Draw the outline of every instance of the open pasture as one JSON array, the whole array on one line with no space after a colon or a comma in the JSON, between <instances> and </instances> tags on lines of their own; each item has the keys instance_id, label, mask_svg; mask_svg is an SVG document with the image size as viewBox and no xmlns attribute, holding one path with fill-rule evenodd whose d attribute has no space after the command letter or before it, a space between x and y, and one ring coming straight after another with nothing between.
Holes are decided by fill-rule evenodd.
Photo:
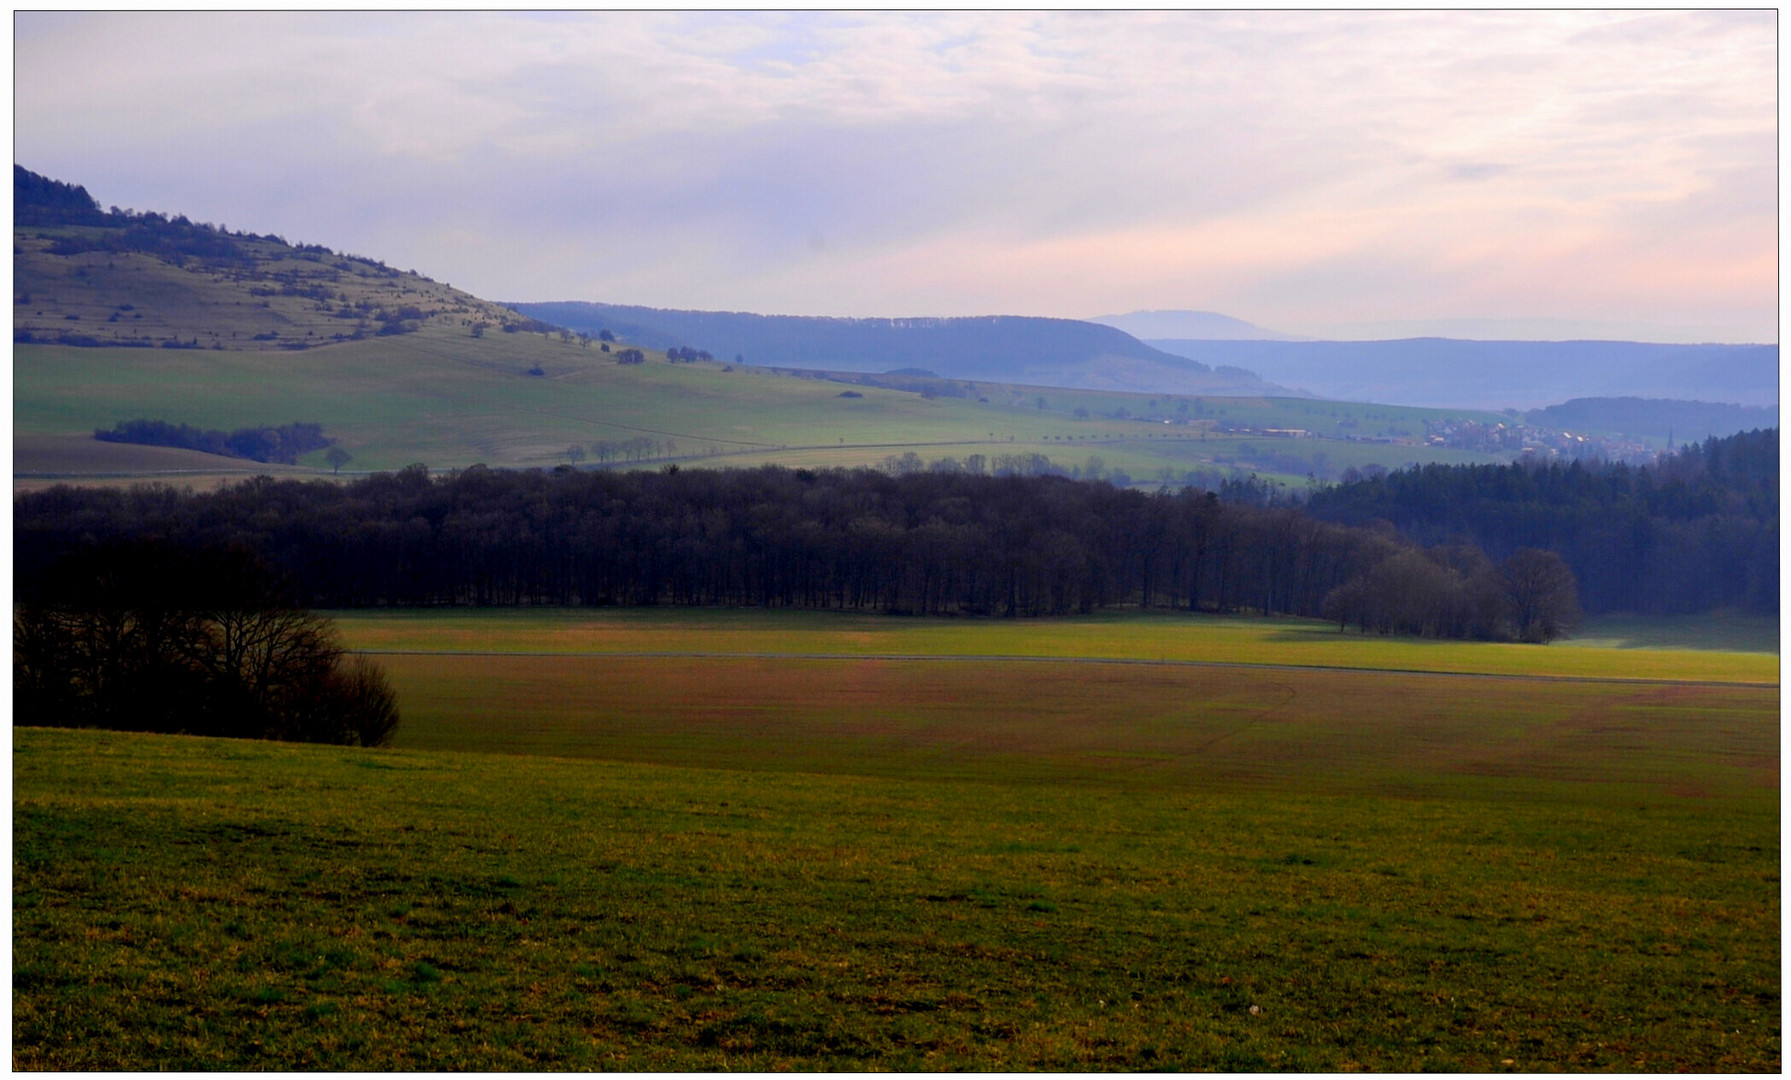
<instances>
[{"instance_id":1,"label":"open pasture","mask_svg":"<svg viewBox=\"0 0 1791 1080\"><path fill-rule=\"evenodd\" d=\"M174 487L207 490L243 481L257 475L310 478L318 476L313 469L241 460L186 449L103 442L82 434L61 435L15 435L13 442L14 495L62 484L115 486L127 482L164 483Z\"/></svg>"},{"instance_id":2,"label":"open pasture","mask_svg":"<svg viewBox=\"0 0 1791 1080\"><path fill-rule=\"evenodd\" d=\"M1777 1070L1781 1063L1777 680L1751 685L1148 662L1176 621L1164 618L992 624L768 612L370 614L341 620L350 645L381 650L406 715L395 749L371 751L83 731L14 730L14 1064L16 1068L667 1069ZM1234 637L1281 661L1298 623L1188 619L1190 650ZM998 629L1037 659L887 655L961 649ZM1098 642L1147 662L1080 658ZM1686 654L1650 651L1658 675ZM1597 650L1528 649L1538 659Z\"/></svg>"},{"instance_id":3,"label":"open pasture","mask_svg":"<svg viewBox=\"0 0 1791 1080\"><path fill-rule=\"evenodd\" d=\"M1731 612L1712 612L1704 614L1663 617L1612 615L1591 617L1561 644L1580 647L1661 650L1666 649L1779 654L1781 624L1777 615L1753 615Z\"/></svg>"},{"instance_id":4,"label":"open pasture","mask_svg":"<svg viewBox=\"0 0 1791 1080\"><path fill-rule=\"evenodd\" d=\"M609 354L535 333L490 334L480 338L431 324L423 331L286 353L17 345L14 363L15 433L71 436L139 417L225 430L244 425L318 422L354 456L347 470L395 469L419 461L436 470L470 466L547 467L566 462L566 448L639 438L672 441L675 461L720 466L771 463L817 466L871 464L912 451L928 463L944 457L1040 453L1059 465L1085 467L1091 455L1143 482L1157 482L1165 468L1175 482L1191 467L1284 472L1288 453L1336 468L1373 461L1392 468L1413 461L1476 462L1496 459L1458 450L1323 440L1217 435L1189 427L1114 418L1122 411L1141 417L1183 399L1117 392L1071 392L977 383L976 397L925 397L921 393L774 374L769 369L713 363L617 365ZM1315 404L1301 399L1187 399L1221 422L1299 427ZM1386 407L1325 403L1326 413L1376 412ZM1421 430L1424 416L1454 415L1440 410L1404 410ZM321 451L301 462L322 469Z\"/></svg>"},{"instance_id":5,"label":"open pasture","mask_svg":"<svg viewBox=\"0 0 1791 1080\"><path fill-rule=\"evenodd\" d=\"M396 742L405 748L533 754L779 771L1066 782L1097 781L1143 787L1255 786L1378 794L1421 793L1448 786L1556 781L1641 784L1684 796L1774 790L1777 784L1777 688L1660 685L1372 672L1039 661L827 660L703 657L406 656L383 657L408 719Z\"/></svg>"},{"instance_id":6,"label":"open pasture","mask_svg":"<svg viewBox=\"0 0 1791 1080\"><path fill-rule=\"evenodd\" d=\"M887 719L838 734L843 743L713 768L420 750L365 751L93 732L18 729L14 749L14 1067L75 1069L784 1069L1775 1070L1781 1066L1778 799L1759 754L1776 763L1776 711L1732 705L1726 722L1700 709L1708 739L1667 736L1665 724L1587 734L1579 747L1614 759L1591 771L1553 754L1504 754L1499 769L1450 775L1434 739L1398 755L1411 718L1380 731L1368 716L1326 786L1318 762L1289 761L1286 743L1257 738L1254 768L1155 769L1163 735L1105 720L1107 763L1079 767L1014 745L1026 721L950 713L953 726L1001 744L927 755L897 746ZM673 739L662 711L644 708L632 740L690 760L726 759L697 718ZM408 721L413 738L435 723L419 705ZM794 737L760 716L761 737ZM1236 698L1215 709L1248 721Z\"/></svg>"},{"instance_id":7,"label":"open pasture","mask_svg":"<svg viewBox=\"0 0 1791 1080\"><path fill-rule=\"evenodd\" d=\"M1705 648L1628 648L1644 624L1660 643L1673 623L1617 620L1596 641L1572 648L1398 638L1338 631L1337 624L1307 619L1193 616L1167 612L1112 612L1080 617L1027 620L914 618L834 612L649 608L619 609L491 609L350 611L331 612L348 648L378 652L471 652L587 654L758 654L768 656L920 656L1065 658L1199 662L1482 674L1734 682L1778 685L1777 653L1760 651L1763 635L1750 623L1751 636L1713 637L1701 622L1680 632Z\"/></svg>"}]
</instances>

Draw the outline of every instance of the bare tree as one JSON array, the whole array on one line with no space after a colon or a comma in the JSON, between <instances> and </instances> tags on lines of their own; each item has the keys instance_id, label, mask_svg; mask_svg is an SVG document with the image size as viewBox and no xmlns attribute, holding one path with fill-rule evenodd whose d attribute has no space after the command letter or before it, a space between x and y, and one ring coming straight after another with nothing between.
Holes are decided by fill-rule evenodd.
<instances>
[{"instance_id":1,"label":"bare tree","mask_svg":"<svg viewBox=\"0 0 1791 1080\"><path fill-rule=\"evenodd\" d=\"M1577 627L1581 618L1575 578L1563 559L1554 552L1533 548L1521 548L1499 566L1499 572L1510 621L1519 640L1534 643L1547 643Z\"/></svg>"}]
</instances>

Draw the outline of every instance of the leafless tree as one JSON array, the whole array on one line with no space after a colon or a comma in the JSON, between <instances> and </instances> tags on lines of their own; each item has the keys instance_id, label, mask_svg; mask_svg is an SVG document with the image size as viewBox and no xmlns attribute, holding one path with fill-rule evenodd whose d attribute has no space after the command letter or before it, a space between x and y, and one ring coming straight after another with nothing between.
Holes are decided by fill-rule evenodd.
<instances>
[{"instance_id":1,"label":"leafless tree","mask_svg":"<svg viewBox=\"0 0 1791 1080\"><path fill-rule=\"evenodd\" d=\"M1581 617L1574 576L1562 558L1553 552L1534 548L1521 548L1499 566L1499 575L1507 605L1507 613L1519 641L1547 643L1577 627Z\"/></svg>"}]
</instances>

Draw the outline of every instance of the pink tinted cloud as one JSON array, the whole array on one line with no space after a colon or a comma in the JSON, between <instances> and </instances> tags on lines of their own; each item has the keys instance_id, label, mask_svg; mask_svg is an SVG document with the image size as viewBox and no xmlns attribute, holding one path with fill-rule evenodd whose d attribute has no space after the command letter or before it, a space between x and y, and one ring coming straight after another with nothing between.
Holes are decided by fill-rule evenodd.
<instances>
[{"instance_id":1,"label":"pink tinted cloud","mask_svg":"<svg viewBox=\"0 0 1791 1080\"><path fill-rule=\"evenodd\" d=\"M1720 326L1731 339L1776 339L1776 21L1772 12L1286 12L580 13L18 14L15 142L20 163L87 185L105 202L173 210L369 252L503 299L576 298L832 314L1009 312L1072 315L1150 308L1209 308L1290 330L1349 320L1553 316Z\"/></svg>"}]
</instances>

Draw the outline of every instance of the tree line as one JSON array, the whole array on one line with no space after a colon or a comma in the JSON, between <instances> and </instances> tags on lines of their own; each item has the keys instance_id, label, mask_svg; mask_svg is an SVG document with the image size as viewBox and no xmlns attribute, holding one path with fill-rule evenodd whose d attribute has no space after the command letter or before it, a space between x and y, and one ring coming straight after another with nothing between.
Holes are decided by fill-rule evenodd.
<instances>
[{"instance_id":1,"label":"tree line","mask_svg":"<svg viewBox=\"0 0 1791 1080\"><path fill-rule=\"evenodd\" d=\"M300 455L334 445L334 440L324 435L320 423L293 423L276 427L244 427L228 432L157 420L139 419L119 422L111 430L95 429L94 438L100 441L180 448L268 463L294 464Z\"/></svg>"},{"instance_id":2,"label":"tree line","mask_svg":"<svg viewBox=\"0 0 1791 1080\"><path fill-rule=\"evenodd\" d=\"M1725 608L1775 614L1779 609L1779 431L1773 427L1692 443L1648 466L1598 463L1417 466L1314 492L1305 505L1312 517L1340 524L1365 526L1384 521L1418 544L1432 545L1460 538L1501 559L1526 546L1559 552L1576 577L1583 605L1588 612L1690 613Z\"/></svg>"},{"instance_id":3,"label":"tree line","mask_svg":"<svg viewBox=\"0 0 1791 1080\"><path fill-rule=\"evenodd\" d=\"M236 546L257 552L292 580L309 606L426 605L721 605L839 609L941 615L1046 616L1122 607L1321 616L1381 633L1547 638L1507 602L1502 566L1456 544L1425 552L1387 530L1319 522L1295 507L1231 504L1192 488L1154 493L1056 477L925 471L894 475L871 469L588 471L496 471L480 466L441 476L415 466L343 484L259 478L214 492L59 488L21 497L15 504L15 565L22 578L54 564L60 553L112 539L154 535L187 550ZM1379 595L1371 574L1398 555L1444 568L1417 581L1440 592L1422 602L1439 611L1470 594L1479 605L1475 618L1406 617L1351 597ZM1562 613L1572 611L1572 578L1561 574Z\"/></svg>"},{"instance_id":4,"label":"tree line","mask_svg":"<svg viewBox=\"0 0 1791 1080\"><path fill-rule=\"evenodd\" d=\"M376 746L388 742L399 721L395 698L380 669L364 657L346 658L328 622L296 605L264 562L246 549L180 546L152 539L124 538L80 545L35 573L21 578L14 608L14 723Z\"/></svg>"}]
</instances>

